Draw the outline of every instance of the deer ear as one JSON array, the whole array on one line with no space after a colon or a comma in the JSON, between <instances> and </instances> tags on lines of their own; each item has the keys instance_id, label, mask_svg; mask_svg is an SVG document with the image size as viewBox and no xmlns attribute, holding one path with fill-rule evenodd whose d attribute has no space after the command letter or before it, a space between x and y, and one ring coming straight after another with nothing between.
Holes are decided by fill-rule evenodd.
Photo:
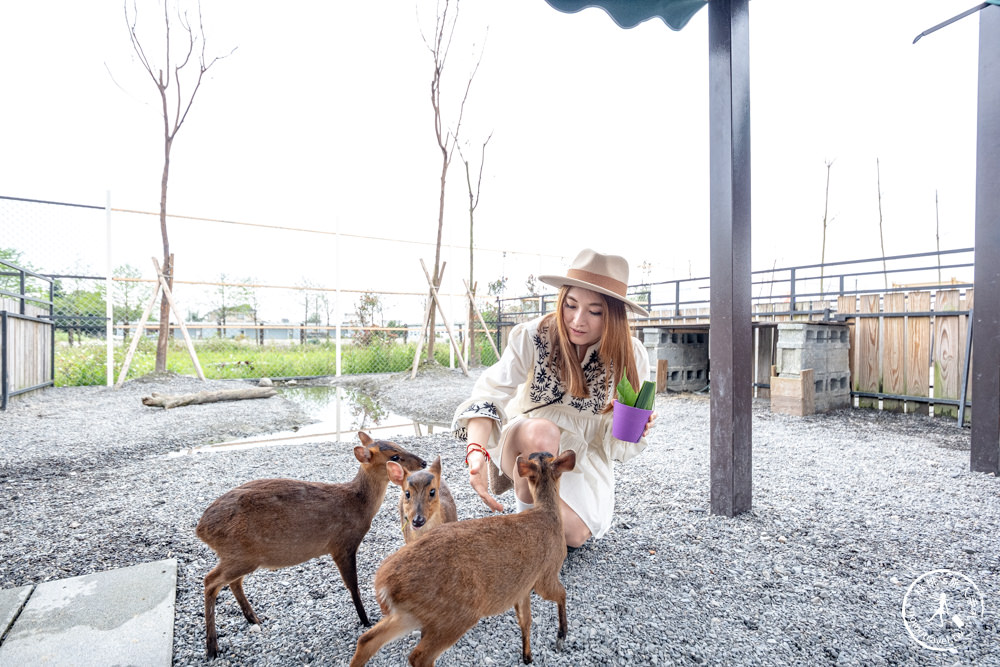
<instances>
[{"instance_id":1,"label":"deer ear","mask_svg":"<svg viewBox=\"0 0 1000 667\"><path fill-rule=\"evenodd\" d=\"M371 437L366 433L362 431L359 431L358 434L359 439L363 445L367 447L371 445L373 441Z\"/></svg>"},{"instance_id":2,"label":"deer ear","mask_svg":"<svg viewBox=\"0 0 1000 667\"><path fill-rule=\"evenodd\" d=\"M516 465L519 477L528 477L536 470L536 466L533 462L526 458L518 456L516 460Z\"/></svg>"},{"instance_id":3,"label":"deer ear","mask_svg":"<svg viewBox=\"0 0 1000 667\"><path fill-rule=\"evenodd\" d=\"M370 450L366 447L360 446L354 446L354 452L355 456L360 463L368 463L371 461L372 457Z\"/></svg>"},{"instance_id":4,"label":"deer ear","mask_svg":"<svg viewBox=\"0 0 1000 667\"><path fill-rule=\"evenodd\" d=\"M429 471L436 476L440 477L442 465L441 462L441 458L439 455L435 460L430 466Z\"/></svg>"},{"instance_id":5,"label":"deer ear","mask_svg":"<svg viewBox=\"0 0 1000 667\"><path fill-rule=\"evenodd\" d=\"M555 468L560 474L571 471L575 468L576 458L576 454L574 450L568 450L555 459L553 462Z\"/></svg>"},{"instance_id":6,"label":"deer ear","mask_svg":"<svg viewBox=\"0 0 1000 667\"><path fill-rule=\"evenodd\" d=\"M406 473L402 466L396 462L392 461L387 461L386 464L389 480L393 483L402 487L404 481L406 476Z\"/></svg>"}]
</instances>

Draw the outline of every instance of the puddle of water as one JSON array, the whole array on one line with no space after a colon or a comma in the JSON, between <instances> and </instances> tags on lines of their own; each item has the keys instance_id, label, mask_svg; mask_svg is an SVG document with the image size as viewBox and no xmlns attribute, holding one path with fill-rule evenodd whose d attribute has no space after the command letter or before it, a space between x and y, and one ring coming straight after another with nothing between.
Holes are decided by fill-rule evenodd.
<instances>
[{"instance_id":1,"label":"puddle of water","mask_svg":"<svg viewBox=\"0 0 1000 667\"><path fill-rule=\"evenodd\" d=\"M377 438L405 435L423 435L446 429L450 425L418 422L406 417L389 412L375 400L353 388L321 386L278 387L282 396L300 405L305 412L318 421L293 431L286 431L185 449L168 454L172 457L207 452L232 451L259 447L317 442L344 441L356 441L358 431L362 430Z\"/></svg>"}]
</instances>

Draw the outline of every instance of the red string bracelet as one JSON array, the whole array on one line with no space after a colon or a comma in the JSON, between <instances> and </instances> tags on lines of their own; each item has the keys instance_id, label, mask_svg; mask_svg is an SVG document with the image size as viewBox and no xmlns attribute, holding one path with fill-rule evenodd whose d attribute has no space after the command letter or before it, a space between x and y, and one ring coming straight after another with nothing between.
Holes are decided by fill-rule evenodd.
<instances>
[{"instance_id":1,"label":"red string bracelet","mask_svg":"<svg viewBox=\"0 0 1000 667\"><path fill-rule=\"evenodd\" d=\"M468 458L469 454L475 451L481 452L487 460L490 460L490 456L486 449L482 445L473 442L468 444L467 449L467 453L465 461L465 465L468 466L469 465Z\"/></svg>"}]
</instances>

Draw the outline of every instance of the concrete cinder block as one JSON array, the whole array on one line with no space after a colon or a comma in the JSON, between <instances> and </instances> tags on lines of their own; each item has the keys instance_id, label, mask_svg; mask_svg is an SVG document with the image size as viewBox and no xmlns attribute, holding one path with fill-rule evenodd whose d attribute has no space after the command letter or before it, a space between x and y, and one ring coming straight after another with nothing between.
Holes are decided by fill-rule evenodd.
<instances>
[{"instance_id":1,"label":"concrete cinder block","mask_svg":"<svg viewBox=\"0 0 1000 667\"><path fill-rule=\"evenodd\" d=\"M704 331L681 331L664 327L644 327L643 332L643 341L646 348L651 370L652 379L656 379L659 386L664 386L664 381L656 377L654 369L666 367L665 388L674 391L695 391L703 389L708 383L708 333Z\"/></svg>"},{"instance_id":2,"label":"concrete cinder block","mask_svg":"<svg viewBox=\"0 0 1000 667\"><path fill-rule=\"evenodd\" d=\"M778 332L776 364L779 376L800 373L803 369L810 368L820 377L830 373L849 373L849 341L847 325L803 322L790 322L777 325Z\"/></svg>"}]
</instances>

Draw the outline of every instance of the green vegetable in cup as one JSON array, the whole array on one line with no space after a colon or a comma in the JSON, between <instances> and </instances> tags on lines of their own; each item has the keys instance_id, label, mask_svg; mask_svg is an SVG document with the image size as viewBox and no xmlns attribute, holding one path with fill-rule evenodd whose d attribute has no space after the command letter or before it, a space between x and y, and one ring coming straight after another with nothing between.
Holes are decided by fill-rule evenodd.
<instances>
[{"instance_id":1,"label":"green vegetable in cup","mask_svg":"<svg viewBox=\"0 0 1000 667\"><path fill-rule=\"evenodd\" d=\"M622 404L646 410L652 410L654 405L655 397L655 383L645 380L637 393L625 375L617 385L618 401Z\"/></svg>"}]
</instances>

